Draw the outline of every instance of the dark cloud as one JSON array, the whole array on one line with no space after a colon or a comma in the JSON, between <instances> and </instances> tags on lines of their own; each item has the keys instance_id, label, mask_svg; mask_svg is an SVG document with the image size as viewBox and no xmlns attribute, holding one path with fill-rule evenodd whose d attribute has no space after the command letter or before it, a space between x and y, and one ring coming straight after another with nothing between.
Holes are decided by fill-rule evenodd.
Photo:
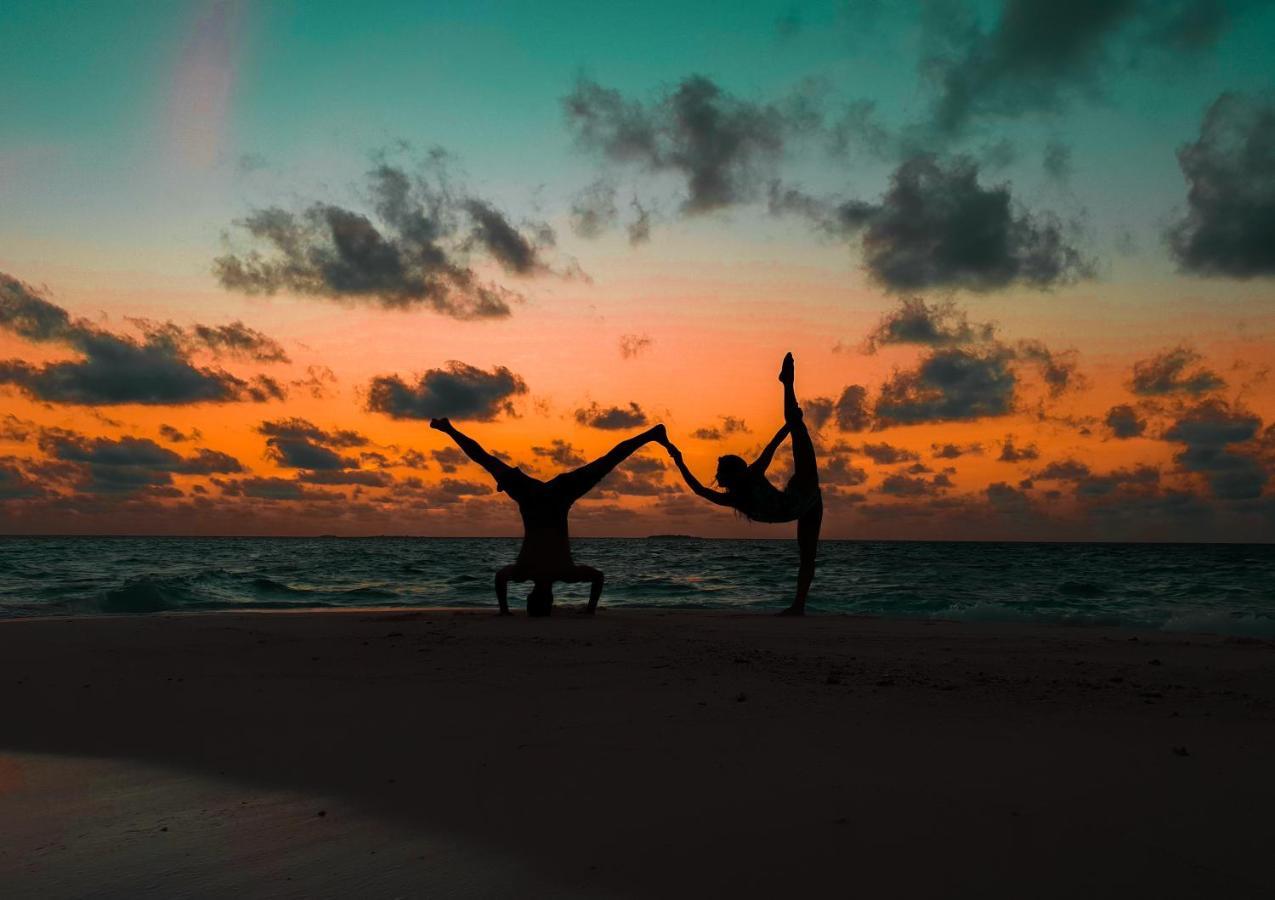
<instances>
[{"instance_id":1,"label":"dark cloud","mask_svg":"<svg viewBox=\"0 0 1275 900\"><path fill-rule=\"evenodd\" d=\"M919 455L913 451L883 442L881 443L866 443L860 448L862 453L878 465L884 465L919 460Z\"/></svg>"},{"instance_id":2,"label":"dark cloud","mask_svg":"<svg viewBox=\"0 0 1275 900\"><path fill-rule=\"evenodd\" d=\"M35 423L21 419L10 413L6 413L0 421L0 439L18 442L25 442L38 427Z\"/></svg>"},{"instance_id":3,"label":"dark cloud","mask_svg":"<svg viewBox=\"0 0 1275 900\"><path fill-rule=\"evenodd\" d=\"M1173 458L1183 470L1202 474L1207 478L1214 497L1226 500L1247 500L1259 497L1270 475L1261 461L1253 455L1228 449L1232 445L1243 444L1256 436L1261 425L1261 418L1218 399L1206 399L1188 410L1165 431L1163 440L1187 445Z\"/></svg>"},{"instance_id":4,"label":"dark cloud","mask_svg":"<svg viewBox=\"0 0 1275 900\"><path fill-rule=\"evenodd\" d=\"M335 473L359 468L361 460L338 453L337 449L367 446L369 439L354 430L342 430L326 431L303 418L263 421L256 430L266 437L267 456L281 467ZM360 483L355 481L333 481L324 483Z\"/></svg>"},{"instance_id":5,"label":"dark cloud","mask_svg":"<svg viewBox=\"0 0 1275 900\"><path fill-rule=\"evenodd\" d=\"M522 233L489 203L456 191L448 184L436 154L433 169L414 178L401 168L383 162L369 173L367 189L373 211L367 214L320 202L298 213L278 208L257 209L235 225L247 239L250 249L230 252L214 260L214 273L225 288L269 295L284 290L310 296L375 303L388 308L426 307L461 320L508 316L510 298L516 296L501 286L481 283L466 261L469 251L480 250L513 274L525 275L548 270L538 254L541 246L553 238L546 226L539 226L531 238Z\"/></svg>"},{"instance_id":6,"label":"dark cloud","mask_svg":"<svg viewBox=\"0 0 1275 900\"><path fill-rule=\"evenodd\" d=\"M31 499L45 496L47 490L37 481L30 478L15 464L13 458L8 458L0 461L0 502Z\"/></svg>"},{"instance_id":7,"label":"dark cloud","mask_svg":"<svg viewBox=\"0 0 1275 900\"><path fill-rule=\"evenodd\" d=\"M1090 475L1091 470L1087 464L1074 459L1066 459L1051 462L1035 473L1032 478L1039 481L1077 481Z\"/></svg>"},{"instance_id":8,"label":"dark cloud","mask_svg":"<svg viewBox=\"0 0 1275 900\"><path fill-rule=\"evenodd\" d=\"M194 325L190 332L191 338L216 353L267 363L288 363L289 359L286 352L278 342L261 332L251 328L238 320L228 325L216 326Z\"/></svg>"},{"instance_id":9,"label":"dark cloud","mask_svg":"<svg viewBox=\"0 0 1275 900\"><path fill-rule=\"evenodd\" d=\"M326 502L347 500L344 493L311 488L296 480L274 477L255 477L235 480L214 480L224 495L275 502L280 501L317 501Z\"/></svg>"},{"instance_id":10,"label":"dark cloud","mask_svg":"<svg viewBox=\"0 0 1275 900\"><path fill-rule=\"evenodd\" d=\"M734 434L752 433L743 419L731 416L721 416L721 426L708 426L697 429L691 433L691 437L703 440L720 440L724 437Z\"/></svg>"},{"instance_id":11,"label":"dark cloud","mask_svg":"<svg viewBox=\"0 0 1275 900\"><path fill-rule=\"evenodd\" d=\"M634 358L652 346L653 340L649 335L625 334L620 337L619 346L622 357L626 359Z\"/></svg>"},{"instance_id":12,"label":"dark cloud","mask_svg":"<svg viewBox=\"0 0 1275 900\"><path fill-rule=\"evenodd\" d=\"M941 347L994 340L996 328L989 323L971 324L965 311L949 300L929 304L921 297L901 298L898 308L886 314L865 340L865 350L874 354L880 347L897 344L908 344Z\"/></svg>"},{"instance_id":13,"label":"dark cloud","mask_svg":"<svg viewBox=\"0 0 1275 900\"><path fill-rule=\"evenodd\" d=\"M1214 44L1250 0L1081 0L1061 5L1049 0L1006 0L990 29L979 28L969 3L932 4L925 19L931 52L925 64L938 89L931 126L941 134L958 135L982 118L1060 112L1075 97L1100 95L1104 79L1144 63L1149 56L1180 61L1182 55L1197 52Z\"/></svg>"},{"instance_id":14,"label":"dark cloud","mask_svg":"<svg viewBox=\"0 0 1275 900\"><path fill-rule=\"evenodd\" d=\"M1275 276L1275 99L1246 97L1227 92L1216 99L1204 117L1198 140L1179 149L1178 162L1189 185L1187 216L1168 231L1171 252L1182 270L1200 275L1243 278Z\"/></svg>"},{"instance_id":15,"label":"dark cloud","mask_svg":"<svg viewBox=\"0 0 1275 900\"><path fill-rule=\"evenodd\" d=\"M1135 361L1130 387L1134 393L1143 396L1189 395L1198 396L1226 387L1226 382L1214 372L1202 366L1186 371L1202 359L1198 353L1184 345L1155 355L1148 359Z\"/></svg>"},{"instance_id":16,"label":"dark cloud","mask_svg":"<svg viewBox=\"0 0 1275 900\"><path fill-rule=\"evenodd\" d=\"M79 354L81 359L35 365L20 359L0 361L0 384L10 384L35 399L47 402L90 406L124 404L179 405L207 402L218 403L246 400L260 402L283 397L276 381L261 375L247 382L222 370L197 366L190 359L189 334L176 326L159 326L147 332L142 341L109 332L83 319L72 319L65 310L42 297L34 288L0 272L0 328L29 341L62 345ZM231 332L210 331L220 335L241 333L233 327ZM246 327L243 331L270 340Z\"/></svg>"},{"instance_id":17,"label":"dark cloud","mask_svg":"<svg viewBox=\"0 0 1275 900\"><path fill-rule=\"evenodd\" d=\"M983 454L983 447L979 442L966 445L958 445L951 443L939 444L931 444L932 457L938 459L954 459L968 454L979 455Z\"/></svg>"},{"instance_id":18,"label":"dark cloud","mask_svg":"<svg viewBox=\"0 0 1275 900\"><path fill-rule=\"evenodd\" d=\"M469 464L470 460L462 451L455 447L448 446L443 448L431 450L431 455L444 473L452 474L456 472L460 466Z\"/></svg>"},{"instance_id":19,"label":"dark cloud","mask_svg":"<svg viewBox=\"0 0 1275 900\"><path fill-rule=\"evenodd\" d=\"M1051 351L1043 342L1033 339L1019 341L1015 347L1017 358L1037 367L1051 397L1058 397L1070 388L1082 384L1084 380L1078 373L1078 353L1074 350L1060 351Z\"/></svg>"},{"instance_id":20,"label":"dark cloud","mask_svg":"<svg viewBox=\"0 0 1275 900\"><path fill-rule=\"evenodd\" d=\"M574 419L581 425L604 430L614 430L627 429L643 425L648 422L648 417L636 402L630 402L627 408L615 406L602 408L596 403L587 408L576 409Z\"/></svg>"},{"instance_id":21,"label":"dark cloud","mask_svg":"<svg viewBox=\"0 0 1275 900\"><path fill-rule=\"evenodd\" d=\"M166 424L161 424L159 428L160 435L166 440L172 443L181 443L191 441L198 440L202 437L202 433L197 428L191 429L189 433L183 432L173 426Z\"/></svg>"},{"instance_id":22,"label":"dark cloud","mask_svg":"<svg viewBox=\"0 0 1275 900\"><path fill-rule=\"evenodd\" d=\"M1004 482L996 482L989 485L985 490L985 494L989 503L995 510L1005 513L1020 513L1028 511L1031 507L1030 498L1020 490Z\"/></svg>"},{"instance_id":23,"label":"dark cloud","mask_svg":"<svg viewBox=\"0 0 1275 900\"><path fill-rule=\"evenodd\" d=\"M1145 419L1141 418L1133 407L1125 404L1110 407L1105 419L1105 423L1111 431L1113 436L1118 439L1127 439L1141 436L1144 432L1147 424Z\"/></svg>"},{"instance_id":24,"label":"dark cloud","mask_svg":"<svg viewBox=\"0 0 1275 900\"><path fill-rule=\"evenodd\" d=\"M470 199L465 202L464 209L473 220L467 246L477 246L483 249L507 271L519 275L528 275L547 268L538 258L538 249L535 243L514 228L502 214L485 201ZM546 226L541 226L540 234L546 234L543 230Z\"/></svg>"},{"instance_id":25,"label":"dark cloud","mask_svg":"<svg viewBox=\"0 0 1275 900\"><path fill-rule=\"evenodd\" d=\"M92 493L126 493L171 485L173 474L189 475L237 473L244 470L238 459L218 451L201 449L192 456L185 457L148 439L128 437L114 439L102 437L94 438L61 429L44 429L39 438L40 448L54 460L73 465L61 475L76 478L75 488Z\"/></svg>"},{"instance_id":26,"label":"dark cloud","mask_svg":"<svg viewBox=\"0 0 1275 900\"><path fill-rule=\"evenodd\" d=\"M581 466L586 462L586 458L571 443L555 438L548 447L540 446L531 446L531 452L536 456L548 460L563 469L571 469Z\"/></svg>"},{"instance_id":27,"label":"dark cloud","mask_svg":"<svg viewBox=\"0 0 1275 900\"><path fill-rule=\"evenodd\" d=\"M1061 222L1052 214L1034 214L1014 204L1009 185L982 187L977 163L965 156L946 161L925 153L904 161L893 174L890 187L878 204L852 200L839 206L824 226L849 236L861 234L865 268L887 290L902 291L943 288L985 292L1017 285L1045 289L1091 276L1091 266L1068 240Z\"/></svg>"},{"instance_id":28,"label":"dark cloud","mask_svg":"<svg viewBox=\"0 0 1275 900\"><path fill-rule=\"evenodd\" d=\"M369 387L368 409L402 419L425 419L441 417L487 421L502 413L513 415L512 397L527 394L528 388L522 378L503 366L496 366L489 372L461 362L451 361L444 368L427 370L415 385L409 385L396 375L374 377Z\"/></svg>"},{"instance_id":29,"label":"dark cloud","mask_svg":"<svg viewBox=\"0 0 1275 900\"><path fill-rule=\"evenodd\" d=\"M751 102L730 95L708 78L693 74L649 105L626 99L619 92L583 78L563 101L567 122L579 146L617 163L637 165L652 173L672 173L684 181L686 193L681 206L685 214L701 214L757 198L783 153L787 139L810 125L805 114L778 106ZM650 232L644 209L639 209L639 231L630 226L630 238L636 242Z\"/></svg>"},{"instance_id":30,"label":"dark cloud","mask_svg":"<svg viewBox=\"0 0 1275 900\"><path fill-rule=\"evenodd\" d=\"M954 347L935 351L922 359L914 370L895 371L882 387L874 408L877 427L944 421L959 421L1006 415L1013 410L1017 378L1012 368L1013 354L1008 348L995 347L984 350Z\"/></svg>"},{"instance_id":31,"label":"dark cloud","mask_svg":"<svg viewBox=\"0 0 1275 900\"><path fill-rule=\"evenodd\" d=\"M867 481L868 475L864 469L852 465L849 456L842 454L837 454L823 457L820 462L820 480L823 484L846 486L857 486Z\"/></svg>"},{"instance_id":32,"label":"dark cloud","mask_svg":"<svg viewBox=\"0 0 1275 900\"><path fill-rule=\"evenodd\" d=\"M900 473L894 473L885 477L877 491L885 494L900 497L910 498L936 496L951 486L951 482L946 475L935 476L932 480Z\"/></svg>"},{"instance_id":33,"label":"dark cloud","mask_svg":"<svg viewBox=\"0 0 1275 900\"><path fill-rule=\"evenodd\" d=\"M1157 486L1160 480L1160 471L1153 466L1139 465L1131 469L1118 469L1102 475L1095 474L1076 479L1076 496L1090 498L1105 497L1127 487L1142 488L1149 488Z\"/></svg>"},{"instance_id":34,"label":"dark cloud","mask_svg":"<svg viewBox=\"0 0 1275 900\"><path fill-rule=\"evenodd\" d=\"M298 473L297 480L307 483L329 485L356 485L368 487L386 487L392 485L393 478L384 472L355 469L328 469L320 467Z\"/></svg>"},{"instance_id":35,"label":"dark cloud","mask_svg":"<svg viewBox=\"0 0 1275 900\"><path fill-rule=\"evenodd\" d=\"M868 405L866 388L861 385L848 385L838 399L834 409L837 428L843 432L857 432L867 430L871 423L871 413Z\"/></svg>"},{"instance_id":36,"label":"dark cloud","mask_svg":"<svg viewBox=\"0 0 1275 900\"><path fill-rule=\"evenodd\" d=\"M1007 435L1002 444L1001 452L997 459L1002 462L1018 462L1039 459L1039 451L1035 444L1031 443L1021 446L1016 445L1012 435Z\"/></svg>"}]
</instances>

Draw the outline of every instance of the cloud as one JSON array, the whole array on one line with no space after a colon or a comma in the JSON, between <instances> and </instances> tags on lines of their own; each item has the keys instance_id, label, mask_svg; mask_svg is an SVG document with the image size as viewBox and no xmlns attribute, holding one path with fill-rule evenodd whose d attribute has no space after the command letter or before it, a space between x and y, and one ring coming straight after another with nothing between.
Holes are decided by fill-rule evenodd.
<instances>
[{"instance_id":1,"label":"cloud","mask_svg":"<svg viewBox=\"0 0 1275 900\"><path fill-rule=\"evenodd\" d=\"M879 492L892 496L910 498L936 496L951 486L950 480L944 475L936 476L929 480L900 473L894 473L887 476L878 489Z\"/></svg>"},{"instance_id":2,"label":"cloud","mask_svg":"<svg viewBox=\"0 0 1275 900\"><path fill-rule=\"evenodd\" d=\"M820 481L825 484L845 486L857 486L867 481L868 477L866 470L851 465L849 456L841 454L835 454L822 458L819 469Z\"/></svg>"},{"instance_id":3,"label":"cloud","mask_svg":"<svg viewBox=\"0 0 1275 900\"><path fill-rule=\"evenodd\" d=\"M1013 352L1004 346L981 349L954 347L935 351L921 360L915 369L903 371L896 370L882 387L874 408L877 427L944 421L963 421L1009 414L1013 410L1017 378L1012 368Z\"/></svg>"},{"instance_id":4,"label":"cloud","mask_svg":"<svg viewBox=\"0 0 1275 900\"><path fill-rule=\"evenodd\" d=\"M78 476L77 488L92 493L124 493L170 485L174 474L197 475L235 473L243 471L241 463L232 456L218 451L201 449L191 456L183 456L148 439L128 437L114 439L103 437L93 438L74 432L61 429L43 429L39 439L40 447L50 458L73 465L67 473Z\"/></svg>"},{"instance_id":5,"label":"cloud","mask_svg":"<svg viewBox=\"0 0 1275 900\"><path fill-rule=\"evenodd\" d=\"M530 238L514 227L502 213L485 201L456 191L447 181L440 154L435 154L431 169L415 178L399 167L382 162L369 173L367 191L372 201L370 214L327 203L315 203L298 213L275 207L255 210L236 224L237 233L247 241L247 249L229 252L214 261L214 273L224 288L268 295L281 291L400 309L424 307L457 319L495 318L510 315L509 299L517 296L502 286L482 283L466 261L470 251L480 251L514 275L529 275L549 270L539 255L543 243L552 241L552 231L541 225Z\"/></svg>"},{"instance_id":6,"label":"cloud","mask_svg":"<svg viewBox=\"0 0 1275 900\"><path fill-rule=\"evenodd\" d=\"M17 466L12 464L13 458L0 461L0 502L31 499L45 496L47 492L43 485L25 475Z\"/></svg>"},{"instance_id":7,"label":"cloud","mask_svg":"<svg viewBox=\"0 0 1275 900\"><path fill-rule=\"evenodd\" d=\"M308 483L330 485L357 485L367 487L387 487L393 483L393 478L384 472L355 469L330 469L319 467L298 473L297 480Z\"/></svg>"},{"instance_id":8,"label":"cloud","mask_svg":"<svg viewBox=\"0 0 1275 900\"><path fill-rule=\"evenodd\" d=\"M1226 387L1226 382L1214 372L1204 367L1198 367L1188 373L1187 369L1202 359L1201 355L1184 345L1160 353L1150 358L1134 362L1130 387L1134 393L1143 396L1162 396L1183 394L1198 396Z\"/></svg>"},{"instance_id":9,"label":"cloud","mask_svg":"<svg viewBox=\"0 0 1275 900\"><path fill-rule=\"evenodd\" d=\"M1030 498L1020 490L1004 482L996 482L989 485L984 492L990 505L996 510L1003 513L1021 513L1030 510L1032 504Z\"/></svg>"},{"instance_id":10,"label":"cloud","mask_svg":"<svg viewBox=\"0 0 1275 900\"><path fill-rule=\"evenodd\" d=\"M1126 404L1110 407L1104 421L1112 433L1113 437L1120 439L1127 439L1141 436L1145 431L1147 423L1145 419L1141 418L1133 407Z\"/></svg>"},{"instance_id":11,"label":"cloud","mask_svg":"<svg viewBox=\"0 0 1275 900\"><path fill-rule=\"evenodd\" d=\"M20 359L0 361L0 384L11 384L32 398L46 402L89 406L127 404L172 405L242 401L262 402L283 397L283 391L276 381L264 375L245 381L222 370L197 366L189 359L191 334L174 325L156 326L141 341L104 330L83 319L74 319L62 308L43 298L33 287L0 272L0 328L31 342L64 345L82 358L34 365ZM274 342L238 323L207 331L224 345L244 334L256 337L258 351Z\"/></svg>"},{"instance_id":12,"label":"cloud","mask_svg":"<svg viewBox=\"0 0 1275 900\"><path fill-rule=\"evenodd\" d=\"M636 198L630 203L635 213L635 218L626 227L630 246L636 246L648 242L651 234L651 219L650 212Z\"/></svg>"},{"instance_id":13,"label":"cloud","mask_svg":"<svg viewBox=\"0 0 1275 900\"><path fill-rule=\"evenodd\" d=\"M1045 146L1042 161L1043 168L1047 176L1059 184L1064 184L1069 181L1072 173L1072 152L1071 147L1055 139L1048 142Z\"/></svg>"},{"instance_id":14,"label":"cloud","mask_svg":"<svg viewBox=\"0 0 1275 900\"><path fill-rule=\"evenodd\" d=\"M839 205L824 227L848 236L861 235L865 267L873 278L887 290L901 292L938 288L986 292L1018 285L1042 290L1091 276L1092 267L1066 237L1062 223L1053 214L1033 214L1014 203L1008 184L985 188L979 182L979 164L965 156L946 161L924 153L904 161L892 174L891 185L878 204L855 200Z\"/></svg>"},{"instance_id":15,"label":"cloud","mask_svg":"<svg viewBox=\"0 0 1275 900\"><path fill-rule=\"evenodd\" d=\"M1033 442L1020 447L1015 444L1013 435L1007 435L1002 443L1002 449L997 459L1002 462L1016 462L1034 460L1039 458L1039 450Z\"/></svg>"},{"instance_id":16,"label":"cloud","mask_svg":"<svg viewBox=\"0 0 1275 900\"><path fill-rule=\"evenodd\" d=\"M289 359L284 349L278 342L261 332L248 327L238 320L228 325L216 326L194 325L190 332L191 337L215 353L228 355L264 363L288 363Z\"/></svg>"},{"instance_id":17,"label":"cloud","mask_svg":"<svg viewBox=\"0 0 1275 900\"><path fill-rule=\"evenodd\" d=\"M654 341L649 335L625 334L620 337L619 344L621 356L626 359L634 358L652 346Z\"/></svg>"},{"instance_id":18,"label":"cloud","mask_svg":"<svg viewBox=\"0 0 1275 900\"><path fill-rule=\"evenodd\" d=\"M1178 161L1188 185L1188 213L1168 231L1170 250L1182 271L1200 275L1240 278L1275 277L1275 101L1271 97L1253 98L1226 92L1215 100L1205 115L1198 140L1179 149Z\"/></svg>"},{"instance_id":19,"label":"cloud","mask_svg":"<svg viewBox=\"0 0 1275 900\"><path fill-rule=\"evenodd\" d=\"M1073 458L1051 462L1032 475L1034 479L1040 481L1077 481L1090 475L1090 466Z\"/></svg>"},{"instance_id":20,"label":"cloud","mask_svg":"<svg viewBox=\"0 0 1275 900\"><path fill-rule=\"evenodd\" d=\"M605 179L599 179L584 188L572 201L569 214L570 225L574 233L583 238L596 238L605 232L614 224L618 217L615 186Z\"/></svg>"},{"instance_id":21,"label":"cloud","mask_svg":"<svg viewBox=\"0 0 1275 900\"><path fill-rule=\"evenodd\" d=\"M629 458L604 479L600 486L602 495L659 496L680 494L680 488L664 483L663 474L666 470L665 464L655 457L634 455Z\"/></svg>"},{"instance_id":22,"label":"cloud","mask_svg":"<svg viewBox=\"0 0 1275 900\"><path fill-rule=\"evenodd\" d=\"M1096 0L1060 5L1050 0L1005 0L992 27L980 30L968 3L933 4L925 21L932 50L925 64L938 89L930 126L940 134L959 135L980 119L1062 111L1073 98L1100 95L1104 79L1142 64L1155 55L1179 63L1183 56L1211 47L1248 3L1244 0Z\"/></svg>"},{"instance_id":23,"label":"cloud","mask_svg":"<svg viewBox=\"0 0 1275 900\"><path fill-rule=\"evenodd\" d=\"M214 480L224 495L275 502L284 501L319 501L324 502L343 501L347 499L344 493L310 488L301 482L296 480L274 477L254 477L235 480Z\"/></svg>"},{"instance_id":24,"label":"cloud","mask_svg":"<svg viewBox=\"0 0 1275 900\"><path fill-rule=\"evenodd\" d=\"M449 446L431 451L431 455L444 473L455 473L459 467L470 463L469 458L458 448Z\"/></svg>"},{"instance_id":25,"label":"cloud","mask_svg":"<svg viewBox=\"0 0 1275 900\"><path fill-rule=\"evenodd\" d=\"M1259 497L1270 475L1261 461L1254 456L1229 449L1230 445L1241 444L1255 438L1261 425L1261 419L1220 399L1209 398L1189 409L1164 432L1162 439L1187 445L1173 458L1183 470L1204 474L1215 497L1226 500L1245 500Z\"/></svg>"},{"instance_id":26,"label":"cloud","mask_svg":"<svg viewBox=\"0 0 1275 900\"><path fill-rule=\"evenodd\" d=\"M577 409L574 414L575 420L581 425L604 430L614 430L627 429L643 425L648 422L648 417L636 402L630 402L627 408L615 406L602 408L595 402L590 407Z\"/></svg>"},{"instance_id":27,"label":"cloud","mask_svg":"<svg viewBox=\"0 0 1275 900\"><path fill-rule=\"evenodd\" d=\"M399 419L426 419L440 417L489 421L502 413L514 415L512 398L529 392L527 386L521 377L502 366L496 366L489 372L458 361L451 361L443 368L426 370L415 385L409 385L396 375L376 376L369 386L368 409Z\"/></svg>"},{"instance_id":28,"label":"cloud","mask_svg":"<svg viewBox=\"0 0 1275 900\"><path fill-rule=\"evenodd\" d=\"M540 446L531 446L531 451L535 456L549 460L561 468L568 469L574 469L584 464L587 460L571 443L555 438L548 447Z\"/></svg>"},{"instance_id":29,"label":"cloud","mask_svg":"<svg viewBox=\"0 0 1275 900\"><path fill-rule=\"evenodd\" d=\"M866 443L860 448L862 453L867 456L875 463L879 465L885 465L918 460L920 455L912 451L883 442L881 443Z\"/></svg>"},{"instance_id":30,"label":"cloud","mask_svg":"<svg viewBox=\"0 0 1275 900\"><path fill-rule=\"evenodd\" d=\"M954 459L968 454L979 455L983 454L983 446L979 442L961 446L952 443L938 444L931 444L932 457L938 459Z\"/></svg>"},{"instance_id":31,"label":"cloud","mask_svg":"<svg viewBox=\"0 0 1275 900\"><path fill-rule=\"evenodd\" d=\"M803 116L775 105L751 102L732 96L706 77L692 74L649 105L627 99L617 90L607 88L583 78L562 102L568 125L578 145L615 163L635 165L651 172L677 175L686 188L681 210L688 215L702 214L755 199L784 152L786 139L809 126ZM650 233L644 210L639 210L640 235ZM637 241L631 227L630 238Z\"/></svg>"},{"instance_id":32,"label":"cloud","mask_svg":"<svg viewBox=\"0 0 1275 900\"><path fill-rule=\"evenodd\" d=\"M267 457L282 467L329 473L324 476L303 476L303 480L319 483L368 483L368 479L348 472L360 468L360 459L339 454L336 449L367 446L368 438L352 430L327 431L304 419L292 418L282 420L264 421L257 428L258 433L266 436ZM347 480L340 480L343 474Z\"/></svg>"},{"instance_id":33,"label":"cloud","mask_svg":"<svg viewBox=\"0 0 1275 900\"><path fill-rule=\"evenodd\" d=\"M510 224L503 214L486 202L472 198L464 202L464 208L473 221L467 246L477 246L483 249L507 271L519 275L528 275L547 268L539 259L537 246Z\"/></svg>"},{"instance_id":34,"label":"cloud","mask_svg":"<svg viewBox=\"0 0 1275 900\"><path fill-rule=\"evenodd\" d=\"M743 419L731 416L721 416L721 426L708 426L697 429L690 434L692 438L704 440L720 440L727 436L735 434L746 434L751 432Z\"/></svg>"},{"instance_id":35,"label":"cloud","mask_svg":"<svg viewBox=\"0 0 1275 900\"><path fill-rule=\"evenodd\" d=\"M173 426L166 424L161 424L159 428L160 435L166 440L172 443L181 443L200 439L203 435L196 427L188 433L183 432Z\"/></svg>"},{"instance_id":36,"label":"cloud","mask_svg":"<svg viewBox=\"0 0 1275 900\"><path fill-rule=\"evenodd\" d=\"M1018 341L1015 349L1018 358L1036 366L1044 382L1051 397L1058 397L1070 388L1083 384L1084 380L1078 373L1078 353L1074 350L1060 351L1051 351L1042 341L1032 339Z\"/></svg>"},{"instance_id":37,"label":"cloud","mask_svg":"<svg viewBox=\"0 0 1275 900\"><path fill-rule=\"evenodd\" d=\"M315 399L324 399L337 392L336 387L338 379L335 373L330 367L319 365L311 365L306 367L306 378L290 381L290 387L303 388Z\"/></svg>"},{"instance_id":38,"label":"cloud","mask_svg":"<svg viewBox=\"0 0 1275 900\"><path fill-rule=\"evenodd\" d=\"M950 300L929 304L921 297L905 297L900 300L899 307L884 316L865 341L866 352L874 353L884 346L899 344L910 344L937 347L950 346L992 340L995 336L995 327L989 323L971 325L966 312Z\"/></svg>"}]
</instances>

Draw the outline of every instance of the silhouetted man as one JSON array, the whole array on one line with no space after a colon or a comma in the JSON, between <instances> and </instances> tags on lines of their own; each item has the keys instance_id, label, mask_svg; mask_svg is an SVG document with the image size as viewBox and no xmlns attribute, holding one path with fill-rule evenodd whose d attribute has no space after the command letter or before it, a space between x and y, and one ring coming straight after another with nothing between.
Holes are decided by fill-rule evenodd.
<instances>
[{"instance_id":1,"label":"silhouetted man","mask_svg":"<svg viewBox=\"0 0 1275 900\"><path fill-rule=\"evenodd\" d=\"M604 573L588 566L576 565L569 550L568 514L572 505L594 487L620 463L648 442L667 442L664 425L657 425L639 435L621 442L599 459L545 481L532 477L492 456L476 441L460 432L445 418L431 420L431 427L448 434L468 457L488 471L496 481L497 489L504 492L518 504L524 527L524 539L516 562L499 570L496 575L495 587L501 615L509 614L507 595L508 581L533 581L533 587L527 598L528 615L550 615L553 599L552 582L590 582L591 590L586 612L592 614L596 609L604 584Z\"/></svg>"}]
</instances>

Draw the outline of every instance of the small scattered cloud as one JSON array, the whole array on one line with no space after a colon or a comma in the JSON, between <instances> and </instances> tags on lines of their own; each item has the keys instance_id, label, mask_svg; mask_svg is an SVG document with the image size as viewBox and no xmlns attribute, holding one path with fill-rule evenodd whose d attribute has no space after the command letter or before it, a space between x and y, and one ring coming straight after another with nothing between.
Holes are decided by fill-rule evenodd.
<instances>
[{"instance_id":1,"label":"small scattered cloud","mask_svg":"<svg viewBox=\"0 0 1275 900\"><path fill-rule=\"evenodd\" d=\"M1208 368L1196 365L1203 358L1195 351L1183 345L1162 352L1154 356L1134 363L1130 389L1137 395L1150 397L1180 395L1199 396L1219 390L1227 385L1224 379Z\"/></svg>"},{"instance_id":2,"label":"small scattered cloud","mask_svg":"<svg viewBox=\"0 0 1275 900\"><path fill-rule=\"evenodd\" d=\"M580 425L605 430L618 430L632 428L647 424L648 416L636 402L630 402L627 407L612 406L604 408L595 403L586 408L580 408L575 411L574 418Z\"/></svg>"}]
</instances>

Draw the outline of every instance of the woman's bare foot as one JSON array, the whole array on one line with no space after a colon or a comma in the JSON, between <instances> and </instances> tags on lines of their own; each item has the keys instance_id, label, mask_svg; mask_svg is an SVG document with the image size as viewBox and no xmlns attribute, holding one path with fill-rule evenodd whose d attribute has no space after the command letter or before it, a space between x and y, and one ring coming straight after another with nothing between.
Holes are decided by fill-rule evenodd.
<instances>
[{"instance_id":1,"label":"woman's bare foot","mask_svg":"<svg viewBox=\"0 0 1275 900\"><path fill-rule=\"evenodd\" d=\"M804 607L799 607L794 605L787 608L776 614L779 616L804 616Z\"/></svg>"},{"instance_id":2,"label":"woman's bare foot","mask_svg":"<svg viewBox=\"0 0 1275 900\"><path fill-rule=\"evenodd\" d=\"M794 380L795 366L793 355L789 351L784 358L778 378L781 383L788 384L792 384Z\"/></svg>"}]
</instances>

